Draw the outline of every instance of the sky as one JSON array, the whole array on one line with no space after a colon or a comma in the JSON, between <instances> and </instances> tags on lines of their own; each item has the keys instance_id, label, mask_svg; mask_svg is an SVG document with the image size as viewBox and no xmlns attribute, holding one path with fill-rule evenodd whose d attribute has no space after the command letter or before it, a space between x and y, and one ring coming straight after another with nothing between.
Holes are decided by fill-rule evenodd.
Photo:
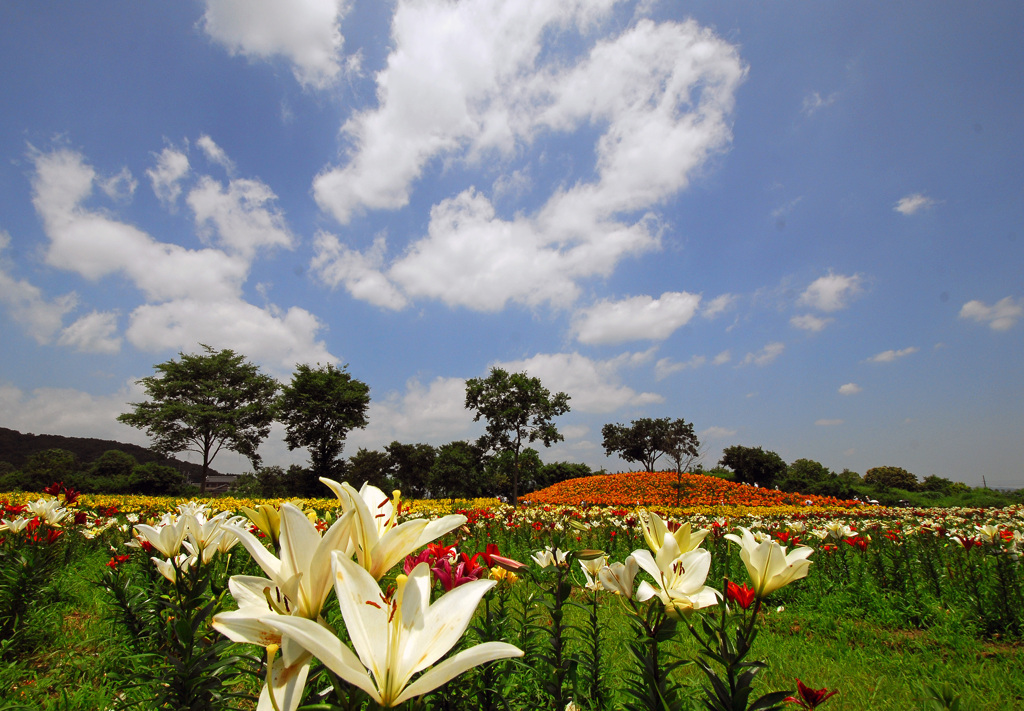
<instances>
[{"instance_id":1,"label":"sky","mask_svg":"<svg viewBox=\"0 0 1024 711\"><path fill-rule=\"evenodd\" d=\"M565 440L541 451L543 461L578 461L613 472L637 468L603 451L601 427L645 417L681 418L693 424L709 467L732 445L764 447L789 462L808 457L836 471L890 465L977 485L1024 487L1024 42L1024 6L1016 2L789 2L560 0L187 0L171 3L94 1L0 3L0 427L148 444L146 435L115 420L146 395L137 382L159 363L208 346L233 349L285 383L298 363L334 363L370 386L369 426L349 434L345 454L398 441L436 445L479 436L483 427L465 407L465 382L497 367L538 377L551 392L568 392L572 410L555 421ZM288 451L278 424L260 450L266 465L305 462L306 451ZM212 466L223 471L246 471L245 458L222 452Z\"/></svg>"}]
</instances>

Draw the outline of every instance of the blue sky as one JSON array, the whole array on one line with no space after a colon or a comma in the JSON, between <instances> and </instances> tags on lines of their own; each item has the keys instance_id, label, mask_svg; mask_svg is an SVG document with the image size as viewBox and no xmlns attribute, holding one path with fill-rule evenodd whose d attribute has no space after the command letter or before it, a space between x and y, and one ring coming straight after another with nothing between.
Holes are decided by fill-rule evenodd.
<instances>
[{"instance_id":1,"label":"blue sky","mask_svg":"<svg viewBox=\"0 0 1024 711\"><path fill-rule=\"evenodd\" d=\"M572 411L557 422L566 439L541 457L625 470L601 448L601 425L644 417L681 417L694 424L712 466L729 445L765 446L790 461L807 456L837 471L889 464L976 484L1024 486L1024 283L1024 8L1018 3L835 3L536 1L207 0L175 3L3 3L0 12L0 365L0 425L30 432L113 438L145 444L145 435L115 422L155 364L207 344L234 349L285 381L296 363L341 363L371 387L370 425L348 437L347 453L397 440L438 445L482 432L464 406L464 382L497 366L537 375L550 390L570 393ZM275 429L261 451L268 465L302 461ZM221 453L214 467L244 471L243 458Z\"/></svg>"}]
</instances>

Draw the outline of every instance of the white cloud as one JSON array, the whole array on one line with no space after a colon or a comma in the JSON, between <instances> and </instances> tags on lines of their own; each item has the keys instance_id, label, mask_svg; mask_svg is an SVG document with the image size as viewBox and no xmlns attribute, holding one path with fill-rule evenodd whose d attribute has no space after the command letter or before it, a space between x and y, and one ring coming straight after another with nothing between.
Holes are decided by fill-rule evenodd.
<instances>
[{"instance_id":1,"label":"white cloud","mask_svg":"<svg viewBox=\"0 0 1024 711\"><path fill-rule=\"evenodd\" d=\"M232 179L225 190L222 184L208 176L203 176L187 198L187 202L194 212L197 227L203 236L209 235L211 226L219 237L219 242L230 251L251 259L256 250L263 247L279 246L288 248L292 246L293 238L280 211L272 206L277 197L270 188L260 181L247 179Z\"/></svg>"},{"instance_id":2,"label":"white cloud","mask_svg":"<svg viewBox=\"0 0 1024 711\"><path fill-rule=\"evenodd\" d=\"M524 4L477 0L463 3L399 3L392 26L394 47L386 68L377 75L379 106L354 115L343 128L354 147L345 165L326 168L313 182L317 203L344 225L359 211L403 208L428 162L442 157L449 165L476 164L486 158L522 156L535 138L598 125L605 130L595 143L595 178L556 189L538 211L499 217L489 197L470 188L433 206L427 235L415 242L390 266L379 270L409 298L424 297L479 310L499 310L510 300L530 305L570 306L579 295L578 279L609 275L620 259L659 247L662 225L652 208L688 185L692 173L731 141L729 122L735 90L746 73L734 48L692 22L655 24L643 19L619 35L594 42L584 35L584 53L572 58L543 52L548 37L593 27L611 3L572 2ZM522 165L518 176L532 175L531 165ZM499 182L497 192L503 199L511 194Z\"/></svg>"},{"instance_id":3,"label":"white cloud","mask_svg":"<svg viewBox=\"0 0 1024 711\"><path fill-rule=\"evenodd\" d=\"M353 297L389 309L400 310L409 302L381 271L386 251L386 239L382 236L375 237L371 247L363 253L350 249L341 243L336 236L322 232L317 235L314 242L315 255L310 265L319 279L334 288L342 284Z\"/></svg>"},{"instance_id":4,"label":"white cloud","mask_svg":"<svg viewBox=\"0 0 1024 711\"><path fill-rule=\"evenodd\" d=\"M1024 303L1016 301L1011 297L1006 297L991 306L979 300L973 300L964 304L958 317L974 320L980 323L987 323L993 330L1004 331L1012 328L1024 313Z\"/></svg>"},{"instance_id":5,"label":"white cloud","mask_svg":"<svg viewBox=\"0 0 1024 711\"><path fill-rule=\"evenodd\" d=\"M712 364L718 366L727 363L731 360L731 352L728 350L724 350L716 355L712 360Z\"/></svg>"},{"instance_id":6,"label":"white cloud","mask_svg":"<svg viewBox=\"0 0 1024 711\"><path fill-rule=\"evenodd\" d=\"M861 292L863 278L859 275L845 275L835 274L830 271L828 275L817 279L809 285L797 300L798 304L826 312L831 312L845 308L849 300Z\"/></svg>"},{"instance_id":7,"label":"white cloud","mask_svg":"<svg viewBox=\"0 0 1024 711\"><path fill-rule=\"evenodd\" d=\"M180 182L188 173L190 168L188 158L184 153L170 148L165 148L157 157L157 165L145 172L150 179L154 193L164 205L172 209L182 191Z\"/></svg>"},{"instance_id":8,"label":"white cloud","mask_svg":"<svg viewBox=\"0 0 1024 711\"><path fill-rule=\"evenodd\" d=\"M212 223L220 240L232 253L213 248L190 250L176 244L160 242L133 226L116 220L105 211L91 211L81 205L92 193L97 176L79 153L62 148L47 154L33 154L36 171L33 181L34 203L50 241L45 260L52 266L74 272L94 281L113 275L124 275L148 301L132 310L125 336L136 348L153 351L167 349L190 350L200 341L215 347L230 347L285 374L298 362L337 362L316 336L323 326L315 316L301 308L256 307L241 296L256 249L291 243L280 214L264 206L274 195L259 181L232 181L225 192L220 185L204 177L188 198L200 224ZM108 317L96 316L72 327L64 338L69 346L112 349L113 345Z\"/></svg>"},{"instance_id":9,"label":"white cloud","mask_svg":"<svg viewBox=\"0 0 1024 711\"><path fill-rule=\"evenodd\" d=\"M438 445L458 439L470 438L477 429L482 433L482 426L473 423L473 412L465 408L465 382L462 378L436 377L426 386L414 378L407 381L404 392L392 391L380 398L372 399L367 413L369 425L363 430L354 430L349 434L347 451L351 454L359 447L379 449L396 440L404 442L420 442Z\"/></svg>"},{"instance_id":10,"label":"white cloud","mask_svg":"<svg viewBox=\"0 0 1024 711\"><path fill-rule=\"evenodd\" d=\"M815 421L815 426L838 426L844 424L844 420L840 419L819 419Z\"/></svg>"},{"instance_id":11,"label":"white cloud","mask_svg":"<svg viewBox=\"0 0 1024 711\"><path fill-rule=\"evenodd\" d=\"M921 193L914 193L901 198L894 207L894 210L904 215L909 216L914 214L922 210L926 210L937 204L935 200Z\"/></svg>"},{"instance_id":12,"label":"white cloud","mask_svg":"<svg viewBox=\"0 0 1024 711\"><path fill-rule=\"evenodd\" d=\"M216 144L210 136L203 134L196 142L209 161L221 166L229 175L235 173L235 164L221 147Z\"/></svg>"},{"instance_id":13,"label":"white cloud","mask_svg":"<svg viewBox=\"0 0 1024 711\"><path fill-rule=\"evenodd\" d=\"M707 358L704 356L695 355L685 362L679 362L673 361L669 358L663 358L658 360L655 366L655 376L657 380L661 380L674 373L689 369L695 369L701 367L707 362Z\"/></svg>"},{"instance_id":14,"label":"white cloud","mask_svg":"<svg viewBox=\"0 0 1024 711\"><path fill-rule=\"evenodd\" d=\"M847 383L839 387L838 392L843 395L851 395L860 393L863 389L862 387L856 384L851 382L852 383Z\"/></svg>"},{"instance_id":15,"label":"white cloud","mask_svg":"<svg viewBox=\"0 0 1024 711\"><path fill-rule=\"evenodd\" d=\"M117 314L110 312L103 312L94 311L78 319L72 324L64 329L57 341L58 345L72 347L82 352L114 354L119 352L121 347L121 338L116 335L117 329Z\"/></svg>"},{"instance_id":16,"label":"white cloud","mask_svg":"<svg viewBox=\"0 0 1024 711\"><path fill-rule=\"evenodd\" d=\"M821 109L833 105L838 97L838 93L834 92L823 98L819 92L814 92L804 98L801 109L804 114L808 116L812 115Z\"/></svg>"},{"instance_id":17,"label":"white cloud","mask_svg":"<svg viewBox=\"0 0 1024 711\"><path fill-rule=\"evenodd\" d=\"M732 308L738 299L736 295L726 293L718 296L706 302L700 314L705 318L713 319Z\"/></svg>"},{"instance_id":18,"label":"white cloud","mask_svg":"<svg viewBox=\"0 0 1024 711\"><path fill-rule=\"evenodd\" d=\"M824 329L828 324L833 322L835 318L827 317L823 318L810 314L795 316L790 319L790 324L797 328L814 332L818 332Z\"/></svg>"},{"instance_id":19,"label":"white cloud","mask_svg":"<svg viewBox=\"0 0 1024 711\"><path fill-rule=\"evenodd\" d=\"M700 301L700 295L683 292L664 292L658 300L646 295L628 298L620 301L603 300L590 307L578 311L574 320L573 329L578 341L589 344L609 344L641 339L664 340L677 329L690 321L696 312Z\"/></svg>"},{"instance_id":20,"label":"white cloud","mask_svg":"<svg viewBox=\"0 0 1024 711\"><path fill-rule=\"evenodd\" d=\"M99 181L100 189L110 198L117 201L124 202L129 201L137 187L137 182L132 175L128 168L124 167L119 173L109 178Z\"/></svg>"},{"instance_id":21,"label":"white cloud","mask_svg":"<svg viewBox=\"0 0 1024 711\"><path fill-rule=\"evenodd\" d=\"M784 344L780 342L773 342L766 345L762 350L757 353L748 353L739 365L743 366L752 364L758 366L763 366L772 363L778 356L782 354L785 348Z\"/></svg>"},{"instance_id":22,"label":"white cloud","mask_svg":"<svg viewBox=\"0 0 1024 711\"><path fill-rule=\"evenodd\" d=\"M40 388L27 393L12 385L0 382L0 426L28 433L101 438L143 445L148 445L148 439L143 432L117 422L117 416L129 410L128 403L143 401L145 397L136 384L128 383L110 395L94 395L74 389Z\"/></svg>"},{"instance_id":23,"label":"white cloud","mask_svg":"<svg viewBox=\"0 0 1024 711\"><path fill-rule=\"evenodd\" d=\"M510 372L527 372L530 376L539 378L545 388L553 392L566 392L571 398L569 405L573 411L592 413L606 413L625 406L640 406L661 402L665 399L657 393L640 393L620 382L619 371L625 367L634 366L649 358L650 351L640 354L626 353L612 359L601 361L591 359L576 353L540 354L528 359L495 364Z\"/></svg>"},{"instance_id":24,"label":"white cloud","mask_svg":"<svg viewBox=\"0 0 1024 711\"><path fill-rule=\"evenodd\" d=\"M351 6L349 0L291 0L286 3L275 0L206 0L206 8L202 25L207 34L233 54L240 54L252 59L268 60L279 55L291 62L296 79L305 85L320 88L326 87L338 76L342 68L339 58L345 40L339 25Z\"/></svg>"},{"instance_id":25,"label":"white cloud","mask_svg":"<svg viewBox=\"0 0 1024 711\"><path fill-rule=\"evenodd\" d=\"M908 348L897 350L888 350L877 354L868 359L867 362L874 362L878 363L891 362L895 360L917 352L919 349L916 347L908 347Z\"/></svg>"},{"instance_id":26,"label":"white cloud","mask_svg":"<svg viewBox=\"0 0 1024 711\"><path fill-rule=\"evenodd\" d=\"M737 430L719 426L712 426L700 431L698 434L701 440L707 440L722 439L735 436L737 434Z\"/></svg>"},{"instance_id":27,"label":"white cloud","mask_svg":"<svg viewBox=\"0 0 1024 711\"><path fill-rule=\"evenodd\" d=\"M12 319L23 325L31 336L40 344L48 344L52 339L54 334L62 327L63 317L74 309L79 298L72 292L51 300L46 299L41 290L26 280L18 280L7 273L4 263L0 260L0 303L5 304ZM10 237L6 232L0 231L0 254L9 245Z\"/></svg>"}]
</instances>

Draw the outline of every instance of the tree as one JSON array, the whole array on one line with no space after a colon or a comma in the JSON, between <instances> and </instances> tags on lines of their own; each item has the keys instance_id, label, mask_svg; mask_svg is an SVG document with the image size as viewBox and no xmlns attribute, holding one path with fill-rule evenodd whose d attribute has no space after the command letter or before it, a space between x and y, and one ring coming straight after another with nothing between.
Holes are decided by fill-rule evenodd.
<instances>
[{"instance_id":1,"label":"tree","mask_svg":"<svg viewBox=\"0 0 1024 711\"><path fill-rule=\"evenodd\" d=\"M484 488L487 484L483 477L484 463L484 452L475 444L465 441L453 441L438 448L429 476L428 483L431 495L435 498L476 498L491 493Z\"/></svg>"},{"instance_id":2,"label":"tree","mask_svg":"<svg viewBox=\"0 0 1024 711\"><path fill-rule=\"evenodd\" d=\"M756 484L763 487L770 487L786 470L786 464L777 453L770 451L764 451L761 447L753 448L737 445L724 449L720 464L733 470L740 482L748 484Z\"/></svg>"},{"instance_id":3,"label":"tree","mask_svg":"<svg viewBox=\"0 0 1024 711\"><path fill-rule=\"evenodd\" d=\"M908 491L915 491L918 487L918 481L916 476L903 468L892 466L882 466L869 469L865 472L864 483L884 491L891 488L902 489Z\"/></svg>"},{"instance_id":4,"label":"tree","mask_svg":"<svg viewBox=\"0 0 1024 711\"><path fill-rule=\"evenodd\" d=\"M409 498L422 498L427 495L430 473L436 457L436 450L429 444L405 444L394 441L385 448L388 455L390 475L396 486Z\"/></svg>"},{"instance_id":5,"label":"tree","mask_svg":"<svg viewBox=\"0 0 1024 711\"><path fill-rule=\"evenodd\" d=\"M666 454L674 461L678 471L684 463L689 463L699 456L699 442L693 430L693 426L683 420L641 418L633 421L629 427L617 424L607 424L602 428L603 444L607 457L617 453L622 459L640 464L644 467L644 471L653 472L657 459Z\"/></svg>"},{"instance_id":6,"label":"tree","mask_svg":"<svg viewBox=\"0 0 1024 711\"><path fill-rule=\"evenodd\" d=\"M331 364L313 369L307 364L299 364L288 385L284 386L277 402L277 417L286 427L285 441L290 451L304 446L309 449L311 473L314 482L321 477L337 478L338 458L343 449L345 438L351 429L365 427L368 423L366 413L370 399L368 385L351 377L344 368L339 369Z\"/></svg>"},{"instance_id":7,"label":"tree","mask_svg":"<svg viewBox=\"0 0 1024 711\"><path fill-rule=\"evenodd\" d=\"M356 453L350 457L346 464L346 477L358 488L365 482L386 492L392 490L395 484L390 474L390 459L387 453L375 450L368 450L364 448L359 448Z\"/></svg>"},{"instance_id":8,"label":"tree","mask_svg":"<svg viewBox=\"0 0 1024 711\"><path fill-rule=\"evenodd\" d=\"M569 396L563 392L551 395L538 378L528 376L525 372L511 374L495 366L486 379L475 378L467 380L465 408L477 410L473 421L479 421L482 417L487 420L486 433L477 442L484 450L509 451L513 456L511 504L517 505L520 462L520 454L525 444L540 441L545 447L564 439L551 420L569 411Z\"/></svg>"},{"instance_id":9,"label":"tree","mask_svg":"<svg viewBox=\"0 0 1024 711\"><path fill-rule=\"evenodd\" d=\"M151 400L141 403L130 403L134 410L116 418L121 422L146 431L153 440L151 449L166 456L183 451L193 451L203 458L199 491L205 493L210 464L223 447L249 458L254 469L260 465L259 445L269 432L278 388L276 381L230 349L217 352L201 343L204 353L196 354L179 353L180 359L154 365L159 374L138 380Z\"/></svg>"}]
</instances>

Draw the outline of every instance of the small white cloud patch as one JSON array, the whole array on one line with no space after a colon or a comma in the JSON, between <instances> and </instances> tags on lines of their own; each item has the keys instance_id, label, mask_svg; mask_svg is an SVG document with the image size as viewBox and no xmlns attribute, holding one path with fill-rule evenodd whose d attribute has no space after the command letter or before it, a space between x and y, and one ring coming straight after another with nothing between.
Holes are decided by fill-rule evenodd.
<instances>
[{"instance_id":1,"label":"small white cloud patch","mask_svg":"<svg viewBox=\"0 0 1024 711\"><path fill-rule=\"evenodd\" d=\"M1005 297L995 304L990 306L979 300L973 300L964 304L958 317L972 320L989 325L993 330L1004 331L1012 328L1024 313L1024 305L1010 297Z\"/></svg>"},{"instance_id":2,"label":"small white cloud patch","mask_svg":"<svg viewBox=\"0 0 1024 711\"><path fill-rule=\"evenodd\" d=\"M906 216L911 216L922 210L926 210L938 203L935 200L921 193L914 193L901 198L894 207L894 210Z\"/></svg>"},{"instance_id":3,"label":"small white cloud patch","mask_svg":"<svg viewBox=\"0 0 1024 711\"><path fill-rule=\"evenodd\" d=\"M838 389L838 392L843 395L853 395L862 392L863 388L856 384L851 382L843 385Z\"/></svg>"}]
</instances>

